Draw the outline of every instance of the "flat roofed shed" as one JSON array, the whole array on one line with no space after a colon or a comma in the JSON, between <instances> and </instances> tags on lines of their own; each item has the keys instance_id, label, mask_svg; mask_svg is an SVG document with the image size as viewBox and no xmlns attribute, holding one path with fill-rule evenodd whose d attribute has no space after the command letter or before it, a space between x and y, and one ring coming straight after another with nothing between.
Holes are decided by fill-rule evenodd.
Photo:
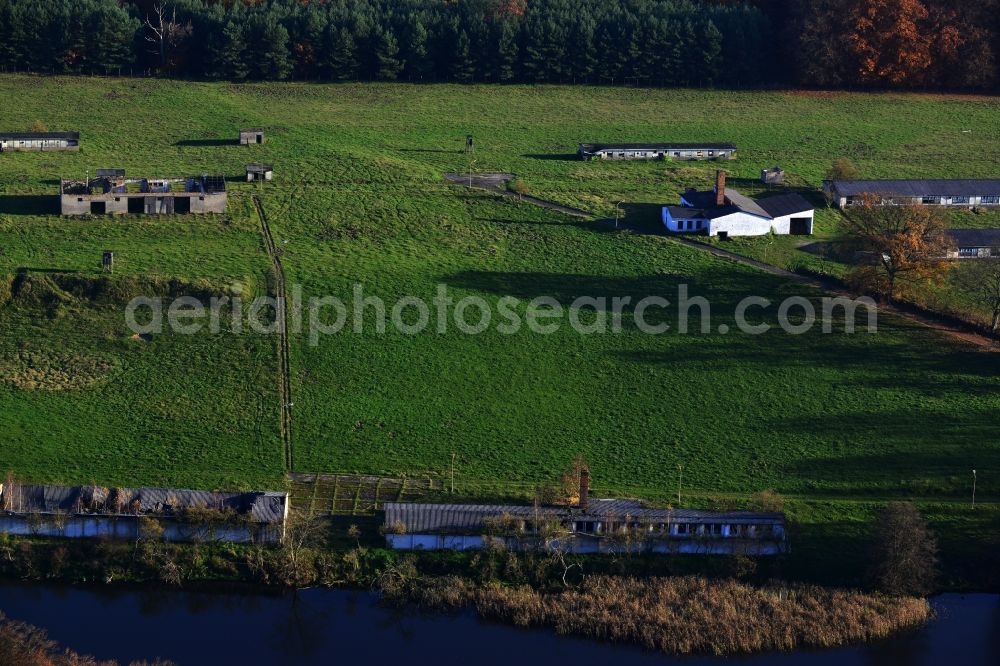
<instances>
[{"instance_id":1,"label":"flat roofed shed","mask_svg":"<svg viewBox=\"0 0 1000 666\"><path fill-rule=\"evenodd\" d=\"M260 128L245 128L240 130L240 142L242 145L255 144L260 144L264 143L264 130Z\"/></svg>"}]
</instances>

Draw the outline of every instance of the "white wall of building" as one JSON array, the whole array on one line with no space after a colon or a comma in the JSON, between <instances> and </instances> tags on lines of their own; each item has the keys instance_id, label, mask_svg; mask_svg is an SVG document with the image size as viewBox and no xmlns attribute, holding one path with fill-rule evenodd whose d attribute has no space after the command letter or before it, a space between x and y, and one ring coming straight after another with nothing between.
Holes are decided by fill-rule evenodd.
<instances>
[{"instance_id":1,"label":"white wall of building","mask_svg":"<svg viewBox=\"0 0 1000 666\"><path fill-rule=\"evenodd\" d=\"M704 232L708 227L709 222L707 219L687 220L675 220L670 214L669 207L663 207L662 212L662 217L663 223L669 231L681 233L687 232L691 233Z\"/></svg>"},{"instance_id":2,"label":"white wall of building","mask_svg":"<svg viewBox=\"0 0 1000 666\"><path fill-rule=\"evenodd\" d=\"M670 214L669 207L664 207L662 212L663 222L668 231L679 233L703 233L707 231L708 235L715 236L722 232L730 237L766 235L772 231L776 234L787 235L791 233L791 219L809 218L807 234L813 234L814 214L812 210L776 218L772 220L744 212L737 212L730 215L709 220L676 220Z\"/></svg>"}]
</instances>

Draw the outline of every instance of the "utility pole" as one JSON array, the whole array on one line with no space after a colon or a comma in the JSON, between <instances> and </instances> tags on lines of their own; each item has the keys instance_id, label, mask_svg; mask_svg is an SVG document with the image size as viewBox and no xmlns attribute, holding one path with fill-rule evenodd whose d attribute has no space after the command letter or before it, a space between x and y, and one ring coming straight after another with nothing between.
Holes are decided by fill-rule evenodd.
<instances>
[{"instance_id":1,"label":"utility pole","mask_svg":"<svg viewBox=\"0 0 1000 666\"><path fill-rule=\"evenodd\" d=\"M972 471L973 476L972 499L972 509L976 508L975 507L975 498L976 484L977 474L975 468Z\"/></svg>"},{"instance_id":2,"label":"utility pole","mask_svg":"<svg viewBox=\"0 0 1000 666\"><path fill-rule=\"evenodd\" d=\"M616 231L619 227L619 223L621 212L620 206L624 203L624 199L616 204L616 212L615 225Z\"/></svg>"},{"instance_id":3,"label":"utility pole","mask_svg":"<svg viewBox=\"0 0 1000 666\"><path fill-rule=\"evenodd\" d=\"M455 469L456 453L452 453L451 465L450 478L451 494L453 495L455 491L454 487Z\"/></svg>"},{"instance_id":4,"label":"utility pole","mask_svg":"<svg viewBox=\"0 0 1000 666\"><path fill-rule=\"evenodd\" d=\"M677 502L679 507L681 503L681 492L682 482L683 464L678 464L678 483Z\"/></svg>"}]
</instances>

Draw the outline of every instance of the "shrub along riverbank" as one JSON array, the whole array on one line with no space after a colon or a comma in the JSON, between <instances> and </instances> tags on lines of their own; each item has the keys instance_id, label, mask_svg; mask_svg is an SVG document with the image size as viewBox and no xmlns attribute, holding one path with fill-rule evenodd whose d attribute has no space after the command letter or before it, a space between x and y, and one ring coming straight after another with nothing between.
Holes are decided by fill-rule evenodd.
<instances>
[{"instance_id":1,"label":"shrub along riverbank","mask_svg":"<svg viewBox=\"0 0 1000 666\"><path fill-rule=\"evenodd\" d=\"M455 576L422 581L403 592L398 588L389 589L389 599L415 602L434 609L474 608L481 617L525 627L550 627L560 634L571 634L606 641L636 644L648 649L677 654L708 653L722 655L808 648L826 648L887 637L897 631L922 625L931 617L927 600L809 586L753 586L730 579L714 580L696 576L639 579L631 577L597 576L585 579L579 587L549 594L527 586L475 586Z\"/></svg>"}]
</instances>

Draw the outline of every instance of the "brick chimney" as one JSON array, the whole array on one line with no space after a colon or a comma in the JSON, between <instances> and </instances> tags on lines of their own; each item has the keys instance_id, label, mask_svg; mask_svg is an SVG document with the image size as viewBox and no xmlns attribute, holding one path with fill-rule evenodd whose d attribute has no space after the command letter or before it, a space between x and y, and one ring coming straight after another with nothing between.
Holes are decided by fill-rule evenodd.
<instances>
[{"instance_id":1,"label":"brick chimney","mask_svg":"<svg viewBox=\"0 0 1000 666\"><path fill-rule=\"evenodd\" d=\"M588 505L589 493L590 474L588 469L583 468L580 473L580 484L578 505L580 509L586 509Z\"/></svg>"},{"instance_id":2,"label":"brick chimney","mask_svg":"<svg viewBox=\"0 0 1000 666\"><path fill-rule=\"evenodd\" d=\"M722 170L717 170L716 175L715 193L716 195L715 203L717 207L721 207L725 205L726 181L726 172Z\"/></svg>"}]
</instances>

